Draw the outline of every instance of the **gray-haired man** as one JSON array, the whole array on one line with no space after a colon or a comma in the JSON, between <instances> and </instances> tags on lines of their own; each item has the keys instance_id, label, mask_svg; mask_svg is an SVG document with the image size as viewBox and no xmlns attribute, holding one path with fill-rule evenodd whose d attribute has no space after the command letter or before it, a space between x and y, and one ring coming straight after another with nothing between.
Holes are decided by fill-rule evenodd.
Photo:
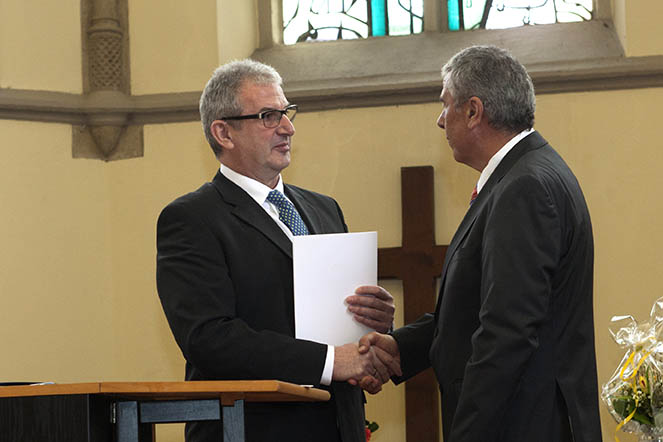
<instances>
[{"instance_id":1,"label":"gray-haired man","mask_svg":"<svg viewBox=\"0 0 663 442\"><path fill-rule=\"evenodd\" d=\"M470 206L447 250L436 311L388 335L374 333L363 337L361 343L378 347L400 360L404 381L431 365L440 384L444 440L448 442L601 442L593 321L593 242L591 221L580 186L568 166L539 133L533 130L535 103L533 84L524 67L506 51L492 46L477 46L460 51L443 68L442 110L436 124L444 130L455 159L481 172Z\"/></svg>"},{"instance_id":2,"label":"gray-haired man","mask_svg":"<svg viewBox=\"0 0 663 442\"><path fill-rule=\"evenodd\" d=\"M384 380L388 375L373 353L360 355L356 344L333 347L313 342L295 339L292 267L292 236L300 234L347 232L341 209L332 198L283 183L280 172L290 164L291 140L295 132L292 122L297 110L284 96L279 75L273 68L251 60L231 62L217 69L205 88L200 101L200 109L204 132L222 167L211 182L169 204L160 215L157 228L157 279L159 295L174 336L186 359L186 380L231 379L278 379L299 384L328 385L333 399L327 403L248 404L245 409L247 441L323 441L364 442L363 397L359 388L342 381L355 380L377 371ZM392 325L394 308L391 296L381 288L360 288L357 293L375 296L351 295L348 299L358 320L383 332ZM221 433L218 423L201 422L187 425L187 442L220 441Z\"/></svg>"}]
</instances>

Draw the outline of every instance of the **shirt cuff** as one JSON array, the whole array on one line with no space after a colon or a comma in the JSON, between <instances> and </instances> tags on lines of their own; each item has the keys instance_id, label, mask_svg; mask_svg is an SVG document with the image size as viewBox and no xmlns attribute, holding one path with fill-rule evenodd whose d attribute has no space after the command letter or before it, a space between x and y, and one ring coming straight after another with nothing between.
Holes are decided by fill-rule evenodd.
<instances>
[{"instance_id":1,"label":"shirt cuff","mask_svg":"<svg viewBox=\"0 0 663 442\"><path fill-rule=\"evenodd\" d=\"M325 363L322 374L320 382L321 385L325 385L327 386L331 384L332 380L333 371L334 363L334 357L335 353L334 351L334 347L328 344L328 348Z\"/></svg>"}]
</instances>

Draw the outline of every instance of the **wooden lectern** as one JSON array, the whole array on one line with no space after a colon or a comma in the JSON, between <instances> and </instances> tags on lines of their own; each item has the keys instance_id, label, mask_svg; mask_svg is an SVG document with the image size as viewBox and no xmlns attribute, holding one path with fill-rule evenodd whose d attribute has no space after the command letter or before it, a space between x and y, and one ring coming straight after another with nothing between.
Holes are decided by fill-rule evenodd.
<instances>
[{"instance_id":1,"label":"wooden lectern","mask_svg":"<svg viewBox=\"0 0 663 442\"><path fill-rule=\"evenodd\" d=\"M257 381L200 381L178 382L111 382L14 386L0 387L0 442L152 442L154 438L153 424L223 419L223 437L219 436L219 442L244 442L244 402L321 401L329 400L330 396L326 391L273 380Z\"/></svg>"}]
</instances>

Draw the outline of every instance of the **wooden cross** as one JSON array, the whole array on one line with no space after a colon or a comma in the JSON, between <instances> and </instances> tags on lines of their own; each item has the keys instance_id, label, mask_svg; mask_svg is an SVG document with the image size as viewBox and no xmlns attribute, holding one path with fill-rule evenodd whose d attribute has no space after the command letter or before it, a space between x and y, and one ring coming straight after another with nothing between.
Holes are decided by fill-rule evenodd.
<instances>
[{"instance_id":1,"label":"wooden cross","mask_svg":"<svg viewBox=\"0 0 663 442\"><path fill-rule=\"evenodd\" d=\"M406 324L413 322L425 313L431 312L435 309L436 297L436 280L441 274L447 245L435 245L435 230L433 185L433 166L401 167L402 231L402 247L380 248L378 252L378 279L401 279L403 284L404 316ZM408 442L439 442L439 389L431 368L406 381L406 433Z\"/></svg>"}]
</instances>

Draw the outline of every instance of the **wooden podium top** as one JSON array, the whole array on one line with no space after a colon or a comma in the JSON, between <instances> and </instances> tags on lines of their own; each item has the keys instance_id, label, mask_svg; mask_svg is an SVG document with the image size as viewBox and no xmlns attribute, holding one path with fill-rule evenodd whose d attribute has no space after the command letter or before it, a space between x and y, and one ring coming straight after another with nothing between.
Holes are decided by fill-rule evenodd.
<instances>
[{"instance_id":1,"label":"wooden podium top","mask_svg":"<svg viewBox=\"0 0 663 442\"><path fill-rule=\"evenodd\" d=\"M230 404L236 400L242 399L247 402L320 401L327 401L330 397L329 392L322 390L274 380L257 380L253 381L192 381L170 382L105 382L37 385L7 386L0 387L0 397L17 397L63 395L96 394L132 399L149 400L161 400L220 399L223 404Z\"/></svg>"}]
</instances>

